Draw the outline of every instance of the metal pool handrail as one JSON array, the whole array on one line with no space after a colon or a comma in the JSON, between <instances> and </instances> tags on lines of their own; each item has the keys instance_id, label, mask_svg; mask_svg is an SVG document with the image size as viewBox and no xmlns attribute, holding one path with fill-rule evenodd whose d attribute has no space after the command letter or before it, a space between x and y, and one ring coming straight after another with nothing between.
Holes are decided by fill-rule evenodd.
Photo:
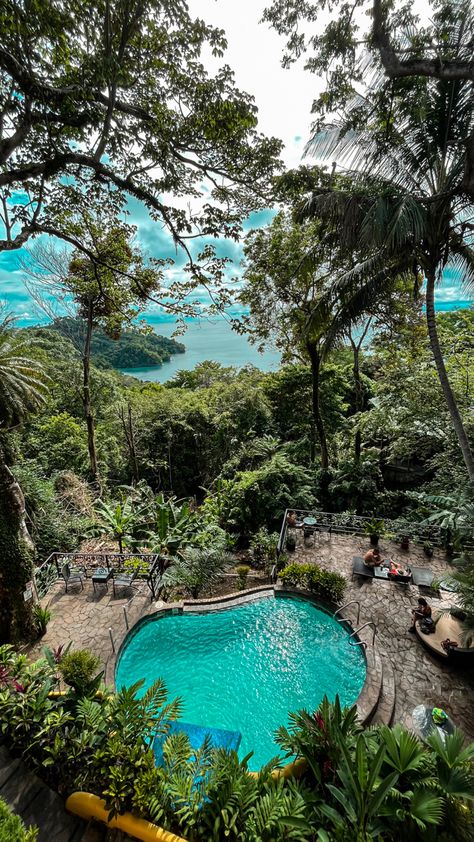
<instances>
[{"instance_id":1,"label":"metal pool handrail","mask_svg":"<svg viewBox=\"0 0 474 842\"><path fill-rule=\"evenodd\" d=\"M376 624L372 621L368 621L361 626L357 629L353 631L349 638L349 644L353 646L362 645L367 648L367 643L364 641L354 641L351 639L366 627L372 626L373 630L372 645L373 646L375 641L375 637L378 632Z\"/></svg>"},{"instance_id":2,"label":"metal pool handrail","mask_svg":"<svg viewBox=\"0 0 474 842\"><path fill-rule=\"evenodd\" d=\"M345 618L340 618L336 616L346 608L354 604L358 606L357 616L356 623L359 623L360 617L360 602L356 600L351 600L336 610L333 615L333 618L337 619L338 622L345 622Z\"/></svg>"}]
</instances>

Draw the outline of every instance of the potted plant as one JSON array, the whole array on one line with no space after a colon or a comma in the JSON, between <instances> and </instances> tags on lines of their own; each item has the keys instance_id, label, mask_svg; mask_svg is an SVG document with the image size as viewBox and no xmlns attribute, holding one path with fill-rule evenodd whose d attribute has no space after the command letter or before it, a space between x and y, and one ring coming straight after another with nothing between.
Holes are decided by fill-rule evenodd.
<instances>
[{"instance_id":1,"label":"potted plant","mask_svg":"<svg viewBox=\"0 0 474 842\"><path fill-rule=\"evenodd\" d=\"M370 541L371 545L376 546L378 543L379 539L384 532L385 523L382 519L373 518L366 522L365 529L365 534L369 536Z\"/></svg>"},{"instance_id":2,"label":"potted plant","mask_svg":"<svg viewBox=\"0 0 474 842\"><path fill-rule=\"evenodd\" d=\"M295 551L296 547L296 535L294 530L288 530L286 536L286 549L290 552Z\"/></svg>"},{"instance_id":3,"label":"potted plant","mask_svg":"<svg viewBox=\"0 0 474 842\"><path fill-rule=\"evenodd\" d=\"M399 537L400 545L401 549L406 550L410 549L409 548L409 544L410 536L406 533L402 533Z\"/></svg>"},{"instance_id":4,"label":"potted plant","mask_svg":"<svg viewBox=\"0 0 474 842\"><path fill-rule=\"evenodd\" d=\"M425 541L423 546L424 552L427 557L432 557L433 555L433 546L431 542L429 541Z\"/></svg>"}]
</instances>

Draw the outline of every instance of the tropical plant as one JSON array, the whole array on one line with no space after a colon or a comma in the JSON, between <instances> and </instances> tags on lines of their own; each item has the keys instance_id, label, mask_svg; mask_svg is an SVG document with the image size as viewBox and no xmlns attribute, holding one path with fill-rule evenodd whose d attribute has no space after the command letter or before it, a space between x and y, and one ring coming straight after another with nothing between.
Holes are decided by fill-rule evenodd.
<instances>
[{"instance_id":1,"label":"tropical plant","mask_svg":"<svg viewBox=\"0 0 474 842\"><path fill-rule=\"evenodd\" d=\"M262 527L250 538L250 547L252 551L254 561L257 566L263 567L267 573L275 563L277 558L277 552L279 537L278 533L269 533L266 527Z\"/></svg>"},{"instance_id":2,"label":"tropical plant","mask_svg":"<svg viewBox=\"0 0 474 842\"><path fill-rule=\"evenodd\" d=\"M47 626L51 618L51 612L48 607L44 607L37 603L34 608L34 614L35 620L37 624L39 636L46 634Z\"/></svg>"},{"instance_id":3,"label":"tropical plant","mask_svg":"<svg viewBox=\"0 0 474 842\"><path fill-rule=\"evenodd\" d=\"M379 539L384 533L385 528L385 524L383 520L378 518L371 518L365 523L364 530L365 534L369 536L371 540L371 543L377 544Z\"/></svg>"},{"instance_id":4,"label":"tropical plant","mask_svg":"<svg viewBox=\"0 0 474 842\"><path fill-rule=\"evenodd\" d=\"M114 538L118 543L120 553L123 553L123 548L125 544L131 540L133 530L139 521L140 513L135 510L129 499L125 499L110 505L106 503L102 500L98 500L95 505L95 510L112 534Z\"/></svg>"},{"instance_id":5,"label":"tropical plant","mask_svg":"<svg viewBox=\"0 0 474 842\"><path fill-rule=\"evenodd\" d=\"M247 565L239 565L234 569L238 575L238 587L240 591L246 588L248 575L251 568Z\"/></svg>"},{"instance_id":6,"label":"tropical plant","mask_svg":"<svg viewBox=\"0 0 474 842\"><path fill-rule=\"evenodd\" d=\"M456 495L436 494L428 494L424 492L413 493L410 497L420 503L424 517L423 524L435 524L440 527L457 548L461 549L464 542L472 540L472 536L474 532L474 489L470 483L459 490Z\"/></svg>"},{"instance_id":7,"label":"tropical plant","mask_svg":"<svg viewBox=\"0 0 474 842\"><path fill-rule=\"evenodd\" d=\"M38 835L38 828L34 827L30 827L26 828L21 818L13 813L3 799L0 799L0 842L36 842Z\"/></svg>"},{"instance_id":8,"label":"tropical plant","mask_svg":"<svg viewBox=\"0 0 474 842\"><path fill-rule=\"evenodd\" d=\"M96 691L103 676L103 672L96 674L100 664L100 659L87 650L74 650L64 655L59 664L59 670L66 684L73 688L79 696L93 695Z\"/></svg>"},{"instance_id":9,"label":"tropical plant","mask_svg":"<svg viewBox=\"0 0 474 842\"><path fill-rule=\"evenodd\" d=\"M308 765L311 784L321 786L326 780L333 780L335 769L340 757L340 736L348 746L352 746L361 730L356 707L341 707L338 695L332 704L325 695L316 712L312 714L304 710L289 714L289 727L280 726L275 735L275 740L289 757L304 758Z\"/></svg>"},{"instance_id":10,"label":"tropical plant","mask_svg":"<svg viewBox=\"0 0 474 842\"><path fill-rule=\"evenodd\" d=\"M24 496L7 463L8 445L8 431L17 426L44 403L49 380L40 364L30 356L31 347L23 340L17 339L12 329L11 319L7 317L0 325L0 643L10 641L15 637L31 634L33 627L32 607L30 602L25 602L23 594L27 580L31 580L33 544L26 525Z\"/></svg>"},{"instance_id":11,"label":"tropical plant","mask_svg":"<svg viewBox=\"0 0 474 842\"><path fill-rule=\"evenodd\" d=\"M186 734L178 732L169 736L163 744L163 768L144 775L138 783L135 806L151 815L153 820L166 827L177 826L190 842L218 842L225 837L246 842L282 842L288 840L303 842L311 837L311 829L305 818L306 809L305 790L296 783L287 784L282 779L275 781L269 776L274 763L268 764L258 776L249 775L248 766L249 757L240 760L235 752L212 748L209 737L198 750L192 748Z\"/></svg>"},{"instance_id":12,"label":"tropical plant","mask_svg":"<svg viewBox=\"0 0 474 842\"><path fill-rule=\"evenodd\" d=\"M196 600L202 591L211 587L218 582L222 574L232 563L232 559L223 546L207 548L188 547L182 555L175 558L170 566L165 572L162 580L164 585L172 587L182 588Z\"/></svg>"},{"instance_id":13,"label":"tropical plant","mask_svg":"<svg viewBox=\"0 0 474 842\"><path fill-rule=\"evenodd\" d=\"M472 799L474 783L472 764L474 746L463 747L462 735L458 733L445 739L435 734L425 745L416 736L399 725L392 727L380 726L364 731L357 720L356 708L342 709L337 697L333 706L325 698L317 711L311 715L306 710L290 715L290 727L278 729L276 740L290 754L305 759L308 766L303 778L316 792L315 802L308 802L310 824L319 829L319 840L336 839L364 842L378 838L388 842L398 842L401 838L414 842L420 839L451 840L466 832L468 839L474 830L473 817L462 801Z\"/></svg>"}]
</instances>

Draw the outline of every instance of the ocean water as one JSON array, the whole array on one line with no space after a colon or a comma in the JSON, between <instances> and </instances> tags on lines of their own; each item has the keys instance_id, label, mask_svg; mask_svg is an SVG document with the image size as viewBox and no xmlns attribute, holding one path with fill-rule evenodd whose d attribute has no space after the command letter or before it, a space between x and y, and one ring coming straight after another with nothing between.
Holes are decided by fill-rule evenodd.
<instances>
[{"instance_id":1,"label":"ocean water","mask_svg":"<svg viewBox=\"0 0 474 842\"><path fill-rule=\"evenodd\" d=\"M304 599L293 597L268 597L237 607L205 613L170 615L154 618L142 625L126 642L116 667L116 687L128 686L144 678L145 690L159 677L166 682L169 701L180 695L184 703L182 721L195 725L237 731L243 735L238 754L242 757L253 751L250 768L256 770L280 752L273 738L275 730L288 722L288 713L305 708L312 713L326 694L332 701L338 693L343 704L352 704L357 698L365 680L366 664L360 648L349 646L347 631L332 617Z\"/></svg>"},{"instance_id":2,"label":"ocean water","mask_svg":"<svg viewBox=\"0 0 474 842\"><path fill-rule=\"evenodd\" d=\"M253 365L264 371L277 370L280 364L280 354L275 350L268 349L262 354L243 336L232 330L228 322L223 318L217 318L211 321L205 320L188 320L186 334L177 337L178 341L183 342L186 347L185 353L174 355L160 367L127 369L123 371L145 381L164 382L170 379L180 370L192 370L197 364L207 360L213 360L225 366L242 367L246 365ZM174 328L174 323L154 321L148 316L147 321L152 324L155 332L170 337Z\"/></svg>"}]
</instances>

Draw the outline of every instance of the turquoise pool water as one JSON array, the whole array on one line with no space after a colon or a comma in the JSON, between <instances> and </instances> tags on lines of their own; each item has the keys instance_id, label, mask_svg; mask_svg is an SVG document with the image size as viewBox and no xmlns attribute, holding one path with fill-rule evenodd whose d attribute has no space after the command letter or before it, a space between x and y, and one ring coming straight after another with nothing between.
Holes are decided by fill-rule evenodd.
<instances>
[{"instance_id":1,"label":"turquoise pool water","mask_svg":"<svg viewBox=\"0 0 474 842\"><path fill-rule=\"evenodd\" d=\"M349 646L347 632L337 621L308 601L297 597L262 598L250 603L220 611L159 616L143 624L126 641L116 666L116 687L128 686L141 679L145 679L145 688L159 677L165 679L170 699L180 695L184 702L182 721L194 724L239 731L243 734L239 752L241 758L253 750L250 768L256 769L279 753L272 738L278 725L287 724L288 712L303 709L314 710L326 693L331 700L338 693L343 704L354 703L363 685L366 671L365 661L359 647Z\"/></svg>"}]
</instances>

